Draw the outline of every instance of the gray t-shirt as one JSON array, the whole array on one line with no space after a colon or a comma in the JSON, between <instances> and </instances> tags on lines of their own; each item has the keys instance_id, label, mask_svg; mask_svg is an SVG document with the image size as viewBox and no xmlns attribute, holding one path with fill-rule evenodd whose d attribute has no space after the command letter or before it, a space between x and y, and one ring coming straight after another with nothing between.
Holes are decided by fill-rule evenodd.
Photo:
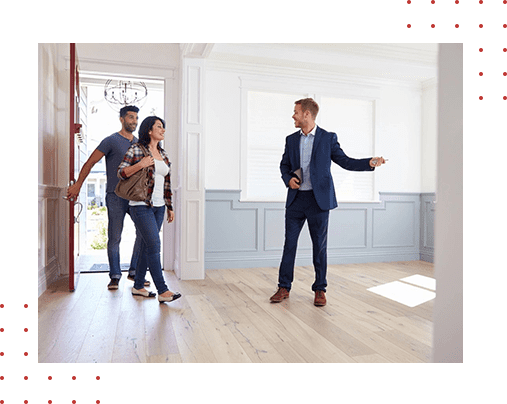
<instances>
[{"instance_id":1,"label":"gray t-shirt","mask_svg":"<svg viewBox=\"0 0 507 404\"><path fill-rule=\"evenodd\" d=\"M105 154L106 162L106 167L107 183L106 192L114 192L116 186L119 180L117 174L118 167L122 161L127 151L131 145L138 142L138 138L134 136L132 141L130 141L117 132L105 138L104 138L97 148L100 151Z\"/></svg>"}]
</instances>

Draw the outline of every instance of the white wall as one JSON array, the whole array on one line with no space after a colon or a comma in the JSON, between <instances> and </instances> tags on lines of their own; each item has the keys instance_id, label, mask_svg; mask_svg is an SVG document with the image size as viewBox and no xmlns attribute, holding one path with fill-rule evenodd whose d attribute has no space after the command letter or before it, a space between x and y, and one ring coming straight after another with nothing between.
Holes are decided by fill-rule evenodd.
<instances>
[{"instance_id":1,"label":"white wall","mask_svg":"<svg viewBox=\"0 0 507 404\"><path fill-rule=\"evenodd\" d=\"M422 127L421 118L421 91L416 88L383 85L381 92L377 114L378 119L375 151L389 160L387 164L375 172L376 190L383 192L421 192L421 133Z\"/></svg>"},{"instance_id":2,"label":"white wall","mask_svg":"<svg viewBox=\"0 0 507 404\"><path fill-rule=\"evenodd\" d=\"M369 79L367 84L356 84L357 92L367 96L369 91L377 100L377 114L375 152L389 159L389 163L375 174L376 191L391 192L435 192L436 164L436 89L422 91L420 83L388 82L379 80L372 86L373 79ZM205 185L206 189L241 190L241 105L240 78L246 74L241 67L236 69L234 65L225 67L223 61L218 67L209 62L206 77L206 164ZM332 88L333 84L310 76L291 78L290 83L285 88L292 86L295 93L305 91L313 86L317 88ZM265 65L257 76L268 88L270 81L276 89L285 78L274 71L270 74ZM347 85L346 92L354 92L354 85ZM344 85L335 84L338 92ZM293 115L291 110L286 112L289 119ZM255 66L251 65L249 70L255 70ZM334 128L324 128L332 132Z\"/></svg>"},{"instance_id":3,"label":"white wall","mask_svg":"<svg viewBox=\"0 0 507 404\"><path fill-rule=\"evenodd\" d=\"M66 237L68 225L68 211L67 202L62 199L64 189L68 181L68 103L69 74L65 67L65 62L70 52L68 44L39 44L38 51L38 86L39 100L38 107L38 200L39 220L38 227L39 231L38 254L38 287L39 295L43 293L47 286L52 282L63 272L68 265L68 251Z\"/></svg>"},{"instance_id":4,"label":"white wall","mask_svg":"<svg viewBox=\"0 0 507 404\"><path fill-rule=\"evenodd\" d=\"M434 308L433 361L463 363L463 44L441 44L439 65L440 83L438 94L439 105L438 112L438 185L435 233L435 258L436 296Z\"/></svg>"},{"instance_id":5,"label":"white wall","mask_svg":"<svg viewBox=\"0 0 507 404\"><path fill-rule=\"evenodd\" d=\"M211 189L240 190L240 156L241 138L240 105L241 101L240 90L240 81L237 73L207 70L206 75L206 145L205 168L205 189Z\"/></svg>"},{"instance_id":6,"label":"white wall","mask_svg":"<svg viewBox=\"0 0 507 404\"><path fill-rule=\"evenodd\" d=\"M423 83L422 104L422 126L421 149L421 175L422 181L421 188L421 192L435 192L437 184L437 103L437 80L431 80L427 83Z\"/></svg>"}]
</instances>

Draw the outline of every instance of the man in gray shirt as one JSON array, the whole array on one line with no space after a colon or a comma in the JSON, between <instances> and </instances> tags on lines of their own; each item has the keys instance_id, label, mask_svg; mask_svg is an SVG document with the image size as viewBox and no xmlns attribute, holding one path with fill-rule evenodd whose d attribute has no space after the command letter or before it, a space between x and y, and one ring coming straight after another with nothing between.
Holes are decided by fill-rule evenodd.
<instances>
[{"instance_id":1,"label":"man in gray shirt","mask_svg":"<svg viewBox=\"0 0 507 404\"><path fill-rule=\"evenodd\" d=\"M119 281L121 277L119 246L124 222L125 214L129 212L129 201L118 197L114 191L119 180L117 176L117 170L125 154L131 145L139 141L133 134L137 127L138 121L138 108L134 106L125 106L120 111L121 130L103 139L99 145L90 156L82 168L76 183L68 188L67 197L75 199L78 195L81 187L93 167L102 157L106 156L106 172L107 176L106 201L108 216L108 238L107 251L110 270L109 275L111 280L108 286L109 289L118 289ZM134 280L135 270L139 257L140 241L136 236L129 272L128 279ZM149 286L149 281L145 281L145 286Z\"/></svg>"}]
</instances>

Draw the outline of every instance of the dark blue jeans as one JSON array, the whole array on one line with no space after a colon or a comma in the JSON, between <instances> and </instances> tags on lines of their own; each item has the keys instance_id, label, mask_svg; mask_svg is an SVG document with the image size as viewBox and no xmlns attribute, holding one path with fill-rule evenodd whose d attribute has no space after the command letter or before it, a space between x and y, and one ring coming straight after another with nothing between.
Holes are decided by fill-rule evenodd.
<instances>
[{"instance_id":1,"label":"dark blue jeans","mask_svg":"<svg viewBox=\"0 0 507 404\"><path fill-rule=\"evenodd\" d=\"M124 223L125 214L130 213L129 201L119 197L113 192L108 192L106 195L106 202L108 217L108 236L107 251L110 270L109 275L111 279L121 279L120 258L120 251L119 249ZM130 274L134 274L138 264L141 242L136 232L136 239L133 250L129 271Z\"/></svg>"},{"instance_id":2,"label":"dark blue jeans","mask_svg":"<svg viewBox=\"0 0 507 404\"><path fill-rule=\"evenodd\" d=\"M294 275L294 269L298 240L301 230L306 220L308 220L308 225L313 247L313 262L315 270L315 281L312 286L313 291L319 290L326 291L327 283L326 279L327 269L327 240L329 216L329 211L320 209L314 197L313 191L298 191L296 198L290 206L286 208L285 221L285 242L282 259L279 271L279 286L290 290Z\"/></svg>"},{"instance_id":3,"label":"dark blue jeans","mask_svg":"<svg viewBox=\"0 0 507 404\"><path fill-rule=\"evenodd\" d=\"M149 267L152 278L157 289L159 295L169 290L165 282L162 272L161 259L160 255L161 245L159 234L164 219L165 207L151 207L147 206L130 206L131 216L134 222L141 241L140 254L134 282L134 288L139 289L144 289L144 281L147 269Z\"/></svg>"}]
</instances>

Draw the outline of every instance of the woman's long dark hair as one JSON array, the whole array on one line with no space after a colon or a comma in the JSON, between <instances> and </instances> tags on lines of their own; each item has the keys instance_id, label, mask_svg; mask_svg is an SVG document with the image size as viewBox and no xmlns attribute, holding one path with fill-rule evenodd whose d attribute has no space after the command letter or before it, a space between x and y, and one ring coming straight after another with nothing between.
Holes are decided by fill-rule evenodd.
<instances>
[{"instance_id":1,"label":"woman's long dark hair","mask_svg":"<svg viewBox=\"0 0 507 404\"><path fill-rule=\"evenodd\" d=\"M165 129L165 122L163 119L156 116L150 116L145 118L141 124L138 132L139 136L139 143L147 148L151 140L149 133L156 122L156 121L160 121ZM161 148L160 143L158 145L159 150Z\"/></svg>"}]
</instances>

